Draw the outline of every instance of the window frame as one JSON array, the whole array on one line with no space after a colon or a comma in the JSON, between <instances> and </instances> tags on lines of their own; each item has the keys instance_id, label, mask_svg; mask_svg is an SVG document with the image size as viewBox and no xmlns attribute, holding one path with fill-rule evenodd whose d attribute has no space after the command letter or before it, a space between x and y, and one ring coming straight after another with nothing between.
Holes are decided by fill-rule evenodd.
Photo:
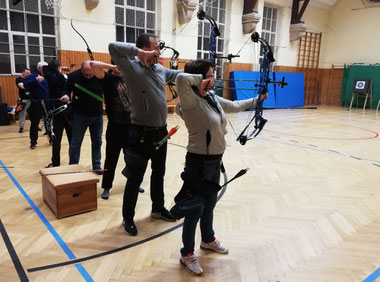
<instances>
[{"instance_id":1,"label":"window frame","mask_svg":"<svg viewBox=\"0 0 380 282\"><path fill-rule=\"evenodd\" d=\"M154 10L148 10L148 0L140 0L140 1L144 1L144 8L137 7L137 3L139 0L132 0L136 4L133 6L128 4L128 1L132 1L130 0L118 0L123 2L123 4L118 3L118 1L115 1L115 25L116 41L126 43L132 44L136 44L137 37L140 35L139 30L145 30L142 32L151 33L157 35L158 31L157 25L158 27L158 20L159 12L158 14L159 1L151 0L155 3ZM126 14L127 10L133 10L135 13L135 21L134 25L127 24ZM137 16L137 12L144 12L144 27L137 26L136 20ZM128 28L134 29L135 33L135 37L134 42L127 41L127 34L126 29ZM154 14L154 28L148 28L148 14ZM123 24L118 23L117 15L117 9L123 9ZM118 40L118 28L123 27L123 41Z\"/></svg>"},{"instance_id":2,"label":"window frame","mask_svg":"<svg viewBox=\"0 0 380 282\"><path fill-rule=\"evenodd\" d=\"M263 9L263 13L261 31L261 38L265 39L271 47L275 58L276 48L276 43L278 27L279 20L278 19L278 8L264 5ZM260 45L259 61L261 65L261 63L263 59L264 51L264 50L261 44ZM269 9L271 17L265 16L268 15L265 11L265 9ZM265 29L266 25L265 21L269 21L269 29ZM273 23L275 23L275 29L273 32L272 27L273 27ZM274 10L276 14L274 20L273 18ZM271 69L273 69L273 64L271 64ZM270 39L274 38L272 43Z\"/></svg>"},{"instance_id":3,"label":"window frame","mask_svg":"<svg viewBox=\"0 0 380 282\"><path fill-rule=\"evenodd\" d=\"M6 15L6 29L0 29L0 33L7 34L9 47L9 52L0 52L1 55L10 56L10 73L0 73L0 76L15 75L20 75L21 73L16 64L16 56L24 56L25 66L35 71L36 67L35 61L31 66L31 59L34 57L39 57L38 61L50 60L50 59L58 57L58 21L55 8L51 9L52 13L41 12L42 10L49 11L46 6L42 7L44 4L44 0L37 0L38 5L37 12L27 10L27 5L24 0L15 6L11 5L11 0L5 0L5 7L0 7L0 11L5 11ZM11 12L22 13L24 24L24 31L18 31L12 30L11 21ZM43 17L49 17L53 18L54 24L54 34L43 33ZM38 25L39 33L28 31L28 15L34 15L38 17ZM24 47L25 53L20 53L16 52L15 47L14 36L20 36L24 38L23 43L19 43ZM38 46L39 52L30 53L29 50L32 44L29 44L29 39L32 38L38 38L40 44L32 46ZM54 46L44 45L44 38L54 38ZM45 48L55 48L54 54L45 53Z\"/></svg>"},{"instance_id":4,"label":"window frame","mask_svg":"<svg viewBox=\"0 0 380 282\"><path fill-rule=\"evenodd\" d=\"M227 0L223 0L224 2L224 7L222 7L222 2L213 0L199 0L199 10L202 9L209 15L214 18L220 32L220 36L217 37L216 42L216 56L223 56L224 52L226 48L226 43L225 32L226 24ZM209 21L205 19L206 20L198 21L197 44L197 58L209 59L209 42L211 29L211 25ZM223 73L223 59L216 59L217 69L217 73L216 77L220 77ZM221 13L223 13L224 22L222 24L219 20L221 16ZM217 17L212 13L212 9L217 9ZM209 2L212 4L216 3L218 5L217 7L211 6L213 7L208 6ZM199 47L199 41L202 41L200 49ZM207 42L207 48L205 48L205 42Z\"/></svg>"}]
</instances>

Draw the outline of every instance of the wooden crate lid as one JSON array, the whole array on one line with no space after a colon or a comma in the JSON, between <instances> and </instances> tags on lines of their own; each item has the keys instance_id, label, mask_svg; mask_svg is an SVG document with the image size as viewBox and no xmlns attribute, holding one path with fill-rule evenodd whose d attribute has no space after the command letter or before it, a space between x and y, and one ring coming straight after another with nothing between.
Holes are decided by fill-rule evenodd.
<instances>
[{"instance_id":1,"label":"wooden crate lid","mask_svg":"<svg viewBox=\"0 0 380 282\"><path fill-rule=\"evenodd\" d=\"M79 165L68 165L66 166L62 166L42 169L39 171L43 178L45 177L47 181L49 181L55 189L63 188L71 185L79 183L83 185L95 183L98 183L99 181L98 177L92 172L88 172L78 173L80 171L88 171ZM63 174L57 174L61 172Z\"/></svg>"}]
</instances>

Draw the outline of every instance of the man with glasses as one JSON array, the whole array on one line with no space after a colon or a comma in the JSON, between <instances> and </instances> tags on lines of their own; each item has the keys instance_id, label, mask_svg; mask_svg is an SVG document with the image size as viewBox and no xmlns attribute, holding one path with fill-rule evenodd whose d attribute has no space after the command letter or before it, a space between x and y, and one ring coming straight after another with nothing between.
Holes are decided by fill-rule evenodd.
<instances>
[{"instance_id":1,"label":"man with glasses","mask_svg":"<svg viewBox=\"0 0 380 282\"><path fill-rule=\"evenodd\" d=\"M150 180L150 192L152 203L151 216L169 221L176 220L164 206L164 180L167 146L166 142L156 150L155 144L160 141L168 134L166 122L167 118L167 106L165 90L165 82L173 82L180 71L170 70L158 64L160 50L157 36L152 34L141 34L136 41L136 46L117 42L109 44L109 49L112 59L124 74L131 104L131 128L129 134L128 148L124 151L126 166L122 173L128 178L125 189L123 203L124 230L131 235L137 235L137 229L133 219L138 195L138 190L143 180L148 161L151 160L152 173Z\"/></svg>"}]
</instances>

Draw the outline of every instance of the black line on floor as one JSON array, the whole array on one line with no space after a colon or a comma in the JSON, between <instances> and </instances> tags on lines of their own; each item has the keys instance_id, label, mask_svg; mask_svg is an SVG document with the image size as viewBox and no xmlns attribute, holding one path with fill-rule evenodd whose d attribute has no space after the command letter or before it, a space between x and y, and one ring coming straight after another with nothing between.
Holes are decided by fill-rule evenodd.
<instances>
[{"instance_id":1,"label":"black line on floor","mask_svg":"<svg viewBox=\"0 0 380 282\"><path fill-rule=\"evenodd\" d=\"M352 158L359 160L360 160L362 159L354 156L349 156Z\"/></svg>"},{"instance_id":2,"label":"black line on floor","mask_svg":"<svg viewBox=\"0 0 380 282\"><path fill-rule=\"evenodd\" d=\"M311 144L309 144L309 146L317 148L320 148L318 146Z\"/></svg>"},{"instance_id":3,"label":"black line on floor","mask_svg":"<svg viewBox=\"0 0 380 282\"><path fill-rule=\"evenodd\" d=\"M26 281L30 281L29 280L21 263L13 246L8 235L2 222L0 218L0 232L3 238L5 244L8 250L8 252L11 258L19 277L22 282Z\"/></svg>"},{"instance_id":4,"label":"black line on floor","mask_svg":"<svg viewBox=\"0 0 380 282\"><path fill-rule=\"evenodd\" d=\"M153 240L169 233L183 226L183 222L176 225L164 231L150 237L133 243L128 245L111 250L93 255L81 258L63 262L39 267L31 268L27 269L28 272L33 272L65 266L79 263L97 258L115 253L134 247L145 243ZM226 184L220 192L217 199L219 201L226 191L227 186ZM225 182L224 183L228 182L227 174L223 172Z\"/></svg>"},{"instance_id":5,"label":"black line on floor","mask_svg":"<svg viewBox=\"0 0 380 282\"><path fill-rule=\"evenodd\" d=\"M30 268L26 270L29 272L33 272L40 271L53 268L65 266L79 263L104 256L119 252L128 249L145 243L155 239L171 232L181 227L182 227L183 223L181 223L177 225L162 232L150 237L119 248L118 248L104 252L89 256L64 262L48 265L34 268Z\"/></svg>"}]
</instances>

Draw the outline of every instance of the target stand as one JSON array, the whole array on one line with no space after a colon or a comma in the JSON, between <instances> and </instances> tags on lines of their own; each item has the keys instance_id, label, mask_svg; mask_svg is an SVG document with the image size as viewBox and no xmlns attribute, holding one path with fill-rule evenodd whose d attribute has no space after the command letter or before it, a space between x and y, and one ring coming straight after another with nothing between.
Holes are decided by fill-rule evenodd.
<instances>
[{"instance_id":1,"label":"target stand","mask_svg":"<svg viewBox=\"0 0 380 282\"><path fill-rule=\"evenodd\" d=\"M352 96L350 105L349 109L351 110L354 99L356 96L356 103L358 108L358 102L359 98L364 97L365 97L364 105L363 106L363 110L365 110L368 98L370 99L370 110L372 107L372 81L369 79L355 79L354 82L352 90Z\"/></svg>"}]
</instances>

